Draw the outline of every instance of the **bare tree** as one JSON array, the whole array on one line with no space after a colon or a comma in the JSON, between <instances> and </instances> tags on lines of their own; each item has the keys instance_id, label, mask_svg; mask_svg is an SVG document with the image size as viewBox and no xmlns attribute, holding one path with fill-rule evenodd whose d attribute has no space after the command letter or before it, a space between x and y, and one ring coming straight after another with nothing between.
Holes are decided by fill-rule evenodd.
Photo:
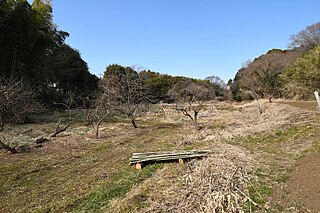
<instances>
[{"instance_id":1,"label":"bare tree","mask_svg":"<svg viewBox=\"0 0 320 213\"><path fill-rule=\"evenodd\" d=\"M120 112L130 118L132 124L134 128L138 127L136 123L136 118L142 115L146 106L152 99L150 95L148 90L143 82L143 80L138 72L136 72L133 68L127 67L124 73L120 73L116 75L111 75L103 79L101 85L104 95L108 101L107 102L110 107Z\"/></svg>"},{"instance_id":2,"label":"bare tree","mask_svg":"<svg viewBox=\"0 0 320 213\"><path fill-rule=\"evenodd\" d=\"M0 79L0 130L1 132L6 124L12 122L23 123L29 118L30 114L36 112L41 108L40 104L36 100L36 94L30 85L25 83L21 80L18 81L10 79L9 80L5 79Z\"/></svg>"},{"instance_id":3,"label":"bare tree","mask_svg":"<svg viewBox=\"0 0 320 213\"><path fill-rule=\"evenodd\" d=\"M65 100L63 101L65 102L54 102L53 105L59 105L64 107L68 114L68 118L67 123L64 128L60 128L60 126L62 123L62 119L60 118L55 130L55 132L54 132L49 136L54 137L55 137L59 134L67 130L67 128L71 126L71 120L72 122L71 113L72 107L76 104L75 99L75 93L71 91L69 91L65 94L67 95Z\"/></svg>"},{"instance_id":4,"label":"bare tree","mask_svg":"<svg viewBox=\"0 0 320 213\"><path fill-rule=\"evenodd\" d=\"M92 126L95 132L95 135L96 139L99 139L99 131L101 123L109 116L111 112L110 109L110 105L108 101L108 99L105 93L101 93L95 101L95 102L92 106L87 115L87 119Z\"/></svg>"},{"instance_id":5,"label":"bare tree","mask_svg":"<svg viewBox=\"0 0 320 213\"><path fill-rule=\"evenodd\" d=\"M306 27L306 28L295 35L291 35L290 39L291 41L289 48L298 48L300 47L306 51L307 51L320 44L320 22L318 22L314 24Z\"/></svg>"},{"instance_id":6,"label":"bare tree","mask_svg":"<svg viewBox=\"0 0 320 213\"><path fill-rule=\"evenodd\" d=\"M192 123L197 129L201 129L198 122L198 115L201 110L204 106L205 101L210 100L214 98L214 90L204 83L196 83L191 80L187 80L185 81L181 81L174 85L172 89L169 90L169 94L174 100L176 104L175 109L180 112L184 115L191 119Z\"/></svg>"}]
</instances>

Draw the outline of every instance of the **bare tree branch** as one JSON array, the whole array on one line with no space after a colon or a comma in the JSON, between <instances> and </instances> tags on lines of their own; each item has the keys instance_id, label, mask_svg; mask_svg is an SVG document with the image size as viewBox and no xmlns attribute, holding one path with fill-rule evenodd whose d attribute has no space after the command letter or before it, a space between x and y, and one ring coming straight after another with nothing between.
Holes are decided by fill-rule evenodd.
<instances>
[{"instance_id":1,"label":"bare tree branch","mask_svg":"<svg viewBox=\"0 0 320 213\"><path fill-rule=\"evenodd\" d=\"M32 89L31 85L24 83L22 80L18 81L10 79L9 80L0 78L0 131L2 131L4 127L7 123L13 122L24 123L30 115L35 112L42 108L36 100L36 94Z\"/></svg>"},{"instance_id":2,"label":"bare tree branch","mask_svg":"<svg viewBox=\"0 0 320 213\"><path fill-rule=\"evenodd\" d=\"M126 67L123 73L112 74L104 78L101 85L102 91L102 95L106 100L107 105L111 108L118 111L123 114L130 118L133 127L136 128L138 127L136 123L136 118L140 116L144 113L145 106L149 103L152 98L141 77L138 72L133 69L134 68Z\"/></svg>"},{"instance_id":3,"label":"bare tree branch","mask_svg":"<svg viewBox=\"0 0 320 213\"><path fill-rule=\"evenodd\" d=\"M305 50L306 51L310 50L314 47L320 44L320 22L318 22L314 24L306 27L306 28L298 33L299 34L291 35L290 39L291 41L289 48L293 49L294 48L301 48Z\"/></svg>"},{"instance_id":4,"label":"bare tree branch","mask_svg":"<svg viewBox=\"0 0 320 213\"><path fill-rule=\"evenodd\" d=\"M198 115L204 106L205 101L209 100L214 98L214 93L213 88L211 88L207 85L203 83L196 83L190 80L185 80L187 81L182 81L177 83L170 91L169 89L169 95L176 101L175 109L183 114L184 116L189 117L193 124L197 129L201 129L198 122Z\"/></svg>"}]
</instances>

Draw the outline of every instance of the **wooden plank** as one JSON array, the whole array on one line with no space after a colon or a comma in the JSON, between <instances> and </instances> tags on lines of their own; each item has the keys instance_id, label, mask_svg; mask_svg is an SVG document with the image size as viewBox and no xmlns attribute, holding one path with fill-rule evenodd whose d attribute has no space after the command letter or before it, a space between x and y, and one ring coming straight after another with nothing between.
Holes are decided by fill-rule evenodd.
<instances>
[{"instance_id":1,"label":"wooden plank","mask_svg":"<svg viewBox=\"0 0 320 213\"><path fill-rule=\"evenodd\" d=\"M194 154L196 155L191 155L175 156L166 156L160 157L162 156L154 157L145 158L137 159L131 159L128 161L133 162L140 162L147 161L164 160L177 159L181 158L182 159L189 158L204 157L208 155L205 154Z\"/></svg>"},{"instance_id":2,"label":"wooden plank","mask_svg":"<svg viewBox=\"0 0 320 213\"><path fill-rule=\"evenodd\" d=\"M158 157L173 156L182 156L186 155L186 156L188 155L201 154L203 153L173 153L171 154L162 154L143 156L134 156L130 159L138 159L151 158Z\"/></svg>"},{"instance_id":3,"label":"wooden plank","mask_svg":"<svg viewBox=\"0 0 320 213\"><path fill-rule=\"evenodd\" d=\"M208 153L211 151L207 150L180 150L176 151L165 151L153 152L137 153L133 153L133 156L138 155L140 156L141 155L158 154L163 154L178 153L187 153L191 152L204 153Z\"/></svg>"},{"instance_id":4,"label":"wooden plank","mask_svg":"<svg viewBox=\"0 0 320 213\"><path fill-rule=\"evenodd\" d=\"M141 158L153 156L166 156L177 155L181 155L198 154L207 154L210 152L206 152L202 151L201 152L197 151L184 151L186 152L180 151L176 151L178 152L164 153L158 152L158 153L142 155L142 154L137 155L135 152L132 157L133 158Z\"/></svg>"},{"instance_id":5,"label":"wooden plank","mask_svg":"<svg viewBox=\"0 0 320 213\"><path fill-rule=\"evenodd\" d=\"M209 156L207 155L211 152L207 150L180 150L176 151L169 151L155 152L137 153L133 153L133 155L130 159L129 161L129 165L135 165L136 169L140 169L142 168L142 164L148 162L154 162L165 161L178 160L179 163L182 164L185 162L185 159L197 158L202 157Z\"/></svg>"},{"instance_id":6,"label":"wooden plank","mask_svg":"<svg viewBox=\"0 0 320 213\"><path fill-rule=\"evenodd\" d=\"M170 156L158 157L154 157L139 159L134 159L130 160L130 163L144 162L151 161L159 161L172 160L176 160L181 158L182 159L190 158L203 157L207 156L207 154L192 154L194 155L177 156Z\"/></svg>"},{"instance_id":7,"label":"wooden plank","mask_svg":"<svg viewBox=\"0 0 320 213\"><path fill-rule=\"evenodd\" d=\"M130 159L134 160L145 159L156 158L160 158L169 157L167 158L174 157L185 157L199 155L209 155L205 153L201 154L193 153L189 153L191 154L186 154L170 155L154 155L139 157L133 157Z\"/></svg>"},{"instance_id":8,"label":"wooden plank","mask_svg":"<svg viewBox=\"0 0 320 213\"><path fill-rule=\"evenodd\" d=\"M133 155L146 155L153 154L157 154L164 153L162 154L171 153L175 153L178 151L162 151L160 152L152 152L138 153L133 153Z\"/></svg>"}]
</instances>

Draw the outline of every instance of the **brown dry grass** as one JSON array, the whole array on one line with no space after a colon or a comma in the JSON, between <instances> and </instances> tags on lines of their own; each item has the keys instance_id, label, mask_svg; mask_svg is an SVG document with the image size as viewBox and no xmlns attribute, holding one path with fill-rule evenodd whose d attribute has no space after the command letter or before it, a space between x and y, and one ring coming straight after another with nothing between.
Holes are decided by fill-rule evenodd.
<instances>
[{"instance_id":1,"label":"brown dry grass","mask_svg":"<svg viewBox=\"0 0 320 213\"><path fill-rule=\"evenodd\" d=\"M212 155L202 160L193 160L184 165L170 164L155 174L154 176L135 188L127 194L125 198L114 200L109 209L113 209L117 212L123 212L127 211L134 212L160 212L164 211L171 212L244 212L244 203L248 201L253 204L247 189L249 179L253 178L252 170L254 170L256 162L247 151L239 147L223 143L219 143L212 146ZM138 198L144 197L143 203L149 207L141 209L138 206L134 207L135 202L142 202Z\"/></svg>"},{"instance_id":2,"label":"brown dry grass","mask_svg":"<svg viewBox=\"0 0 320 213\"><path fill-rule=\"evenodd\" d=\"M218 144L212 149L213 153L211 156L199 161L193 160L187 164L187 168L184 175L180 176L177 180L179 184L174 184L168 187L168 189L162 192L163 196L162 201L149 199L151 206L148 211L153 212L165 209L170 212L243 212L243 204L249 197L247 189L247 185L249 178L248 173L252 172L254 161L247 152L235 146L224 144Z\"/></svg>"},{"instance_id":3,"label":"brown dry grass","mask_svg":"<svg viewBox=\"0 0 320 213\"><path fill-rule=\"evenodd\" d=\"M146 116L137 121L141 128L133 129L127 122L104 123L101 129L101 139L95 141L93 132L89 127L79 124L71 128L61 136L51 140L40 149L32 149L27 153L12 155L4 151L0 151L1 173L6 175L0 177L0 189L1 209L8 212L45 211L67 211L72 210L81 211L84 200L91 194L100 193L99 188L108 183L112 184L116 175L125 172L136 173L128 170L127 162L133 152L155 151L181 149L211 149L214 153L211 157L201 160L194 160L184 165L173 163L165 164L163 168L157 171L149 178L137 184L124 196L114 197L109 203L102 200L102 208L108 212L133 212L158 211L189 212L210 211L223 209L227 212L239 212L243 210L245 201L249 206L250 191L247 186L249 179L255 179L257 168L266 167L267 173L277 176L279 172L272 173L273 165L286 168L294 162L295 158L313 145L312 136L308 136L311 130L316 132L315 121L316 112L299 108L281 103L269 103L261 101L263 114L260 114L256 103L209 103L204 111L199 115L200 123L204 128L200 131L195 131L188 119L171 110L167 118L160 114ZM32 138L41 134L47 134L54 128L54 124L49 125L20 126L27 130L27 137ZM18 127L13 127L12 131L24 132ZM266 205L272 199L264 198ZM270 187L276 187L280 185L273 185L271 178ZM290 129L291 126L303 127L296 129ZM264 139L266 143L256 142ZM313 128L307 129L308 124ZM307 136L308 141L302 140ZM281 142L274 143L274 139ZM87 211L94 211L88 207ZM277 136L279 129L281 134Z\"/></svg>"},{"instance_id":4,"label":"brown dry grass","mask_svg":"<svg viewBox=\"0 0 320 213\"><path fill-rule=\"evenodd\" d=\"M143 212L160 212L164 211L173 212L235 212L250 211L250 207L257 209L251 199L248 189L248 180L261 180L251 172L274 163L274 160L279 158L264 151L267 146L273 147L269 142L264 145L259 145L252 149L248 147L245 149L229 144L238 138L245 138L254 134L265 134L295 125L306 125L312 123L316 112L277 103L270 103L262 100L261 105L264 114L260 114L256 102L241 104L216 103L214 111L210 105L207 111L202 112L201 118L202 124L207 127L199 132L193 132L184 136L178 145L182 147L200 147L213 150L214 155L203 160L193 161L184 166L174 165L169 165L149 179L129 192L125 198L114 200L111 207L118 211ZM282 149L291 154L295 152L300 153L309 147L304 144L304 149L297 150L296 147L289 147L296 143L289 138L285 138L289 143L282 144ZM250 183L250 187L264 200L265 206L259 205L259 211L269 208L268 197L263 198L259 193L259 188ZM287 168L292 165L293 160L286 157L276 166ZM142 206L136 205L137 198L143 198ZM252 154L248 153L247 148Z\"/></svg>"}]
</instances>

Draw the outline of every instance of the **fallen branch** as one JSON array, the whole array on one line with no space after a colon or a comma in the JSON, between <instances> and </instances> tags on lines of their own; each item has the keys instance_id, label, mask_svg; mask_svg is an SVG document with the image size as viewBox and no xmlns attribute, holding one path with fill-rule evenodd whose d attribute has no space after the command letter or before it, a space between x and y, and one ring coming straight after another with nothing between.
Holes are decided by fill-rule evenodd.
<instances>
[{"instance_id":1,"label":"fallen branch","mask_svg":"<svg viewBox=\"0 0 320 213\"><path fill-rule=\"evenodd\" d=\"M9 151L14 154L19 153L16 149L9 146L4 143L0 140L0 147L1 147Z\"/></svg>"},{"instance_id":2,"label":"fallen branch","mask_svg":"<svg viewBox=\"0 0 320 213\"><path fill-rule=\"evenodd\" d=\"M61 118L56 128L55 132L50 135L50 137L54 137L58 135L60 133L66 131L67 128L70 127L70 124L69 124L65 127L63 129L59 129L59 127L62 121L62 120Z\"/></svg>"}]
</instances>

